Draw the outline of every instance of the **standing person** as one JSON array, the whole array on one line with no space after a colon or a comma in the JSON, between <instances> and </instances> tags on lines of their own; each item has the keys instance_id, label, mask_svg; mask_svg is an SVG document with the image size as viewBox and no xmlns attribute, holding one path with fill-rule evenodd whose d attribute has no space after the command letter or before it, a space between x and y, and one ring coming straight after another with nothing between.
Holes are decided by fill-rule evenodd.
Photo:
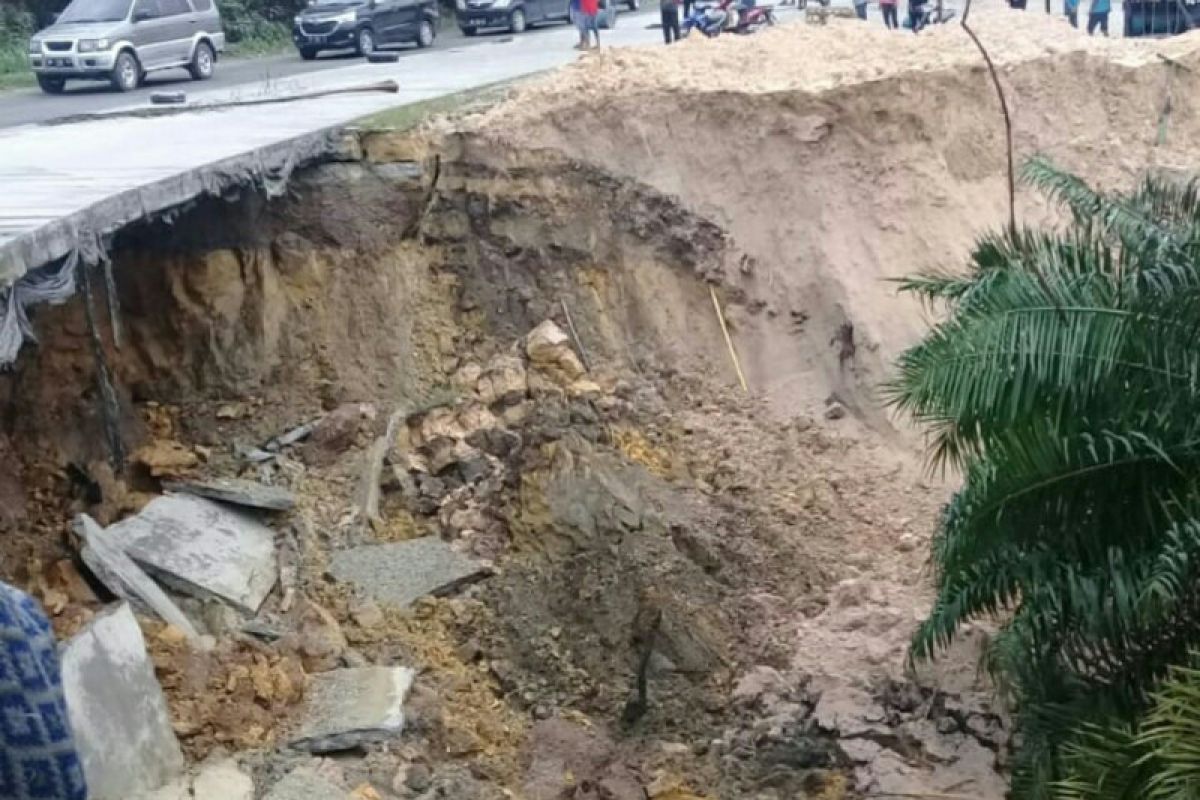
<instances>
[{"instance_id":1,"label":"standing person","mask_svg":"<svg viewBox=\"0 0 1200 800\"><path fill-rule=\"evenodd\" d=\"M880 0L880 8L885 26L890 30L894 30L899 28L898 15L898 0Z\"/></svg>"},{"instance_id":2,"label":"standing person","mask_svg":"<svg viewBox=\"0 0 1200 800\"><path fill-rule=\"evenodd\" d=\"M1078 28L1078 14L1079 0L1064 0L1064 12L1068 21L1073 27Z\"/></svg>"},{"instance_id":3,"label":"standing person","mask_svg":"<svg viewBox=\"0 0 1200 800\"><path fill-rule=\"evenodd\" d=\"M599 0L580 0L580 11L582 43L582 49L600 48L600 39L598 22L599 6ZM595 45L590 44L594 35Z\"/></svg>"},{"instance_id":4,"label":"standing person","mask_svg":"<svg viewBox=\"0 0 1200 800\"><path fill-rule=\"evenodd\" d=\"M863 20L867 20L867 0L853 0L855 12L859 19Z\"/></svg>"},{"instance_id":5,"label":"standing person","mask_svg":"<svg viewBox=\"0 0 1200 800\"><path fill-rule=\"evenodd\" d=\"M908 10L909 26L914 34L919 33L922 25L922 19L924 10L923 8L925 0L908 0Z\"/></svg>"},{"instance_id":6,"label":"standing person","mask_svg":"<svg viewBox=\"0 0 1200 800\"><path fill-rule=\"evenodd\" d=\"M573 49L582 50L587 48L587 34L583 24L580 0L570 0L569 11L569 17L571 21L575 26L579 35L579 40Z\"/></svg>"},{"instance_id":7,"label":"standing person","mask_svg":"<svg viewBox=\"0 0 1200 800\"><path fill-rule=\"evenodd\" d=\"M1111 0L1091 0L1089 12L1087 31L1089 35L1093 35L1097 27L1101 30L1102 34L1107 37L1109 35L1108 28L1108 23L1111 6Z\"/></svg>"},{"instance_id":8,"label":"standing person","mask_svg":"<svg viewBox=\"0 0 1200 800\"><path fill-rule=\"evenodd\" d=\"M1015 10L1025 10L1027 5L1027 0L1009 0L1010 7Z\"/></svg>"},{"instance_id":9,"label":"standing person","mask_svg":"<svg viewBox=\"0 0 1200 800\"><path fill-rule=\"evenodd\" d=\"M691 16L692 10L694 4L694 0L683 0L683 18L686 19Z\"/></svg>"},{"instance_id":10,"label":"standing person","mask_svg":"<svg viewBox=\"0 0 1200 800\"><path fill-rule=\"evenodd\" d=\"M88 794L81 762L74 744L66 705L56 641L49 621L33 597L0 582L0 705L4 710L4 724L0 726L0 758L7 769L0 770L0 790L5 800L85 800Z\"/></svg>"},{"instance_id":11,"label":"standing person","mask_svg":"<svg viewBox=\"0 0 1200 800\"><path fill-rule=\"evenodd\" d=\"M680 39L680 27L679 8L677 4L677 0L660 0L660 8L664 39L665 43L669 44Z\"/></svg>"}]
</instances>

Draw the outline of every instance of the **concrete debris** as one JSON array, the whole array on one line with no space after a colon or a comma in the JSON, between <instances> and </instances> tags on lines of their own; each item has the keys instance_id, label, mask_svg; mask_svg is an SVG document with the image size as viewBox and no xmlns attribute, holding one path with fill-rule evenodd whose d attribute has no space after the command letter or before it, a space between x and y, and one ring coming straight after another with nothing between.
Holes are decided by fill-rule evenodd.
<instances>
[{"instance_id":1,"label":"concrete debris","mask_svg":"<svg viewBox=\"0 0 1200 800\"><path fill-rule=\"evenodd\" d=\"M318 418L298 426L266 442L261 449L273 453L307 438L311 435L323 418Z\"/></svg>"},{"instance_id":2,"label":"concrete debris","mask_svg":"<svg viewBox=\"0 0 1200 800\"><path fill-rule=\"evenodd\" d=\"M187 616L147 574L129 557L95 521L86 515L79 515L74 523L77 534L84 543L80 553L81 560L98 580L115 595L139 609L156 615L169 624L183 631L192 643L199 643L201 635Z\"/></svg>"},{"instance_id":3,"label":"concrete debris","mask_svg":"<svg viewBox=\"0 0 1200 800\"><path fill-rule=\"evenodd\" d=\"M304 722L291 740L292 747L314 753L325 753L346 750L400 735L404 726L403 704L414 679L414 671L405 667L363 667L337 670L314 676L310 685Z\"/></svg>"},{"instance_id":4,"label":"concrete debris","mask_svg":"<svg viewBox=\"0 0 1200 800\"><path fill-rule=\"evenodd\" d=\"M331 559L330 572L337 580L353 584L369 596L380 602L404 608L425 595L443 595L484 574L488 565L460 553L435 535L400 542L365 546L336 552Z\"/></svg>"},{"instance_id":5,"label":"concrete debris","mask_svg":"<svg viewBox=\"0 0 1200 800\"><path fill-rule=\"evenodd\" d=\"M254 800L255 787L252 778L244 772L234 759L224 759L202 765L194 780L192 790L196 800Z\"/></svg>"},{"instance_id":6,"label":"concrete debris","mask_svg":"<svg viewBox=\"0 0 1200 800\"><path fill-rule=\"evenodd\" d=\"M124 603L96 617L85 629L66 644L62 659L62 678L68 710L92 800L123 800L160 788L181 775L184 767L183 755L171 724L164 695L156 678L140 628L128 604Z\"/></svg>"},{"instance_id":7,"label":"concrete debris","mask_svg":"<svg viewBox=\"0 0 1200 800\"><path fill-rule=\"evenodd\" d=\"M299 767L290 773L272 788L266 795L264 800L349 800L350 795L347 790L339 786L310 767Z\"/></svg>"},{"instance_id":8,"label":"concrete debris","mask_svg":"<svg viewBox=\"0 0 1200 800\"><path fill-rule=\"evenodd\" d=\"M217 478L206 480L184 481L167 481L162 484L165 491L183 493L244 507L273 511L288 511L295 507L296 501L294 494L281 487L270 486L247 480L226 478Z\"/></svg>"},{"instance_id":9,"label":"concrete debris","mask_svg":"<svg viewBox=\"0 0 1200 800\"><path fill-rule=\"evenodd\" d=\"M177 590L204 599L215 597L225 600L251 615L256 612L274 585L278 576L273 532L254 519L207 499L185 495L167 495L155 499L137 515L108 528L104 535L120 545L131 558Z\"/></svg>"}]
</instances>

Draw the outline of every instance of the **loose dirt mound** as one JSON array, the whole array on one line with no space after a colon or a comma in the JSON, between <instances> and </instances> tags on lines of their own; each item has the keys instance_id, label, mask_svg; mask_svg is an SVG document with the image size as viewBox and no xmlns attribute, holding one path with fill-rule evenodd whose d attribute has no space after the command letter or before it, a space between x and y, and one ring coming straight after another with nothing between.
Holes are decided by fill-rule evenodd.
<instances>
[{"instance_id":1,"label":"loose dirt mound","mask_svg":"<svg viewBox=\"0 0 1200 800\"><path fill-rule=\"evenodd\" d=\"M893 34L873 25L835 21L826 26L788 25L754 36L685 41L680 47L604 51L529 86L470 124L477 136L511 145L544 147L651 186L728 232L755 267L724 275L723 281L744 291L745 302L731 312L752 380L782 409L814 411L833 392L879 429L887 427L872 392L893 356L924 330L920 308L896 297L887 280L926 266L957 266L976 233L1007 218L1003 128L996 96L977 50L957 25L940 27L917 36ZM1197 73L1176 65L1197 65L1200 33L1160 43L1087 38L1055 16L976 11L971 20L999 66L1013 114L1018 160L1039 152L1102 183L1126 183L1147 166L1184 166L1194 163L1191 147L1200 126L1189 98L1200 85ZM1022 197L1022 217L1033 219L1045 213L1037 201Z\"/></svg>"}]
</instances>

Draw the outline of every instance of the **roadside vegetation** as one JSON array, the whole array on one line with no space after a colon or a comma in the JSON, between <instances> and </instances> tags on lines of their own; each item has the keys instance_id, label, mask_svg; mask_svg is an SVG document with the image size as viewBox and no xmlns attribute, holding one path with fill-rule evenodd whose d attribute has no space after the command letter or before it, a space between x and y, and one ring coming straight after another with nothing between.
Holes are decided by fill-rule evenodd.
<instances>
[{"instance_id":1,"label":"roadside vegetation","mask_svg":"<svg viewBox=\"0 0 1200 800\"><path fill-rule=\"evenodd\" d=\"M5 4L0 4L0 89L33 82L27 66L27 42L35 27L33 15L22 9Z\"/></svg>"},{"instance_id":2,"label":"roadside vegetation","mask_svg":"<svg viewBox=\"0 0 1200 800\"><path fill-rule=\"evenodd\" d=\"M961 473L964 484L946 507L932 547L937 593L933 609L914 637L911 656L929 659L950 644L966 621L984 619L999 623L985 660L995 680L1013 701L1019 733L1013 769L1013 795L1024 800L1181 800L1200 796L1200 674L1195 654L1200 645L1200 388L1200 184L1151 177L1130 194L1103 194L1042 161L1033 161L1024 176L1063 206L1070 222L1058 230L1008 230L979 239L965 272L918 274L903 287L949 312L927 337L901 357L890 400L927 428L934 465Z\"/></svg>"}]
</instances>

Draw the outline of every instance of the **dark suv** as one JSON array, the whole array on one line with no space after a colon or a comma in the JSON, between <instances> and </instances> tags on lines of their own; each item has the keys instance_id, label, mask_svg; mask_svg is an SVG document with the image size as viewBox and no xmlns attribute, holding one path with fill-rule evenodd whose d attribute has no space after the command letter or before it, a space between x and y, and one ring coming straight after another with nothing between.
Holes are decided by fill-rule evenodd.
<instances>
[{"instance_id":1,"label":"dark suv","mask_svg":"<svg viewBox=\"0 0 1200 800\"><path fill-rule=\"evenodd\" d=\"M521 33L532 24L570 20L569 0L456 0L456 18L461 31L468 36L473 36L482 28L506 28L514 33ZM631 11L639 9L640 0L600 0L601 11L599 21L600 27L612 27L615 23L618 4L627 6Z\"/></svg>"},{"instance_id":2,"label":"dark suv","mask_svg":"<svg viewBox=\"0 0 1200 800\"><path fill-rule=\"evenodd\" d=\"M294 19L292 38L302 58L312 60L323 50L354 49L358 54L367 56L376 50L396 45L412 43L423 48L431 46L436 36L439 12L437 0L315 0Z\"/></svg>"}]
</instances>

